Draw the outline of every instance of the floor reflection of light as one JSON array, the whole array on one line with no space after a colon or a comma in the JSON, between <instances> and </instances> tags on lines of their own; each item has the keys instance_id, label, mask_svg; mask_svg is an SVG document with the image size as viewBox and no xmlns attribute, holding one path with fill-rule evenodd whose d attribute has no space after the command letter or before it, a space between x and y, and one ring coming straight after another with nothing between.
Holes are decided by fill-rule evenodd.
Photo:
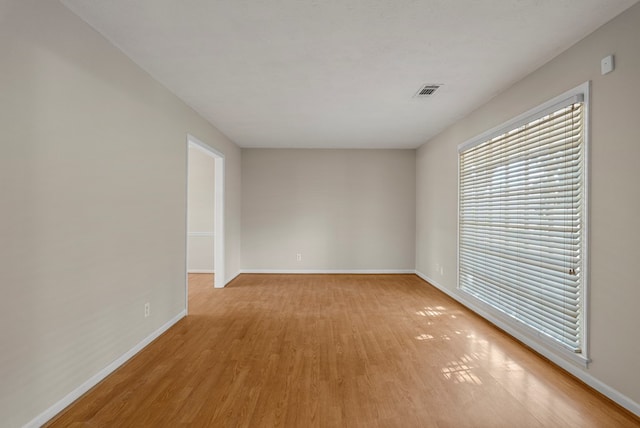
<instances>
[{"instance_id":1,"label":"floor reflection of light","mask_svg":"<svg viewBox=\"0 0 640 428\"><path fill-rule=\"evenodd\" d=\"M504 364L504 369L507 371L522 371L522 370L521 366L516 363L517 362L511 360L507 360Z\"/></svg>"},{"instance_id":2,"label":"floor reflection of light","mask_svg":"<svg viewBox=\"0 0 640 428\"><path fill-rule=\"evenodd\" d=\"M438 339L446 341L450 341L451 339L448 335L444 334L437 337L437 338L432 335L424 333L414 337L416 338L414 339L421 341Z\"/></svg>"},{"instance_id":3,"label":"floor reflection of light","mask_svg":"<svg viewBox=\"0 0 640 428\"><path fill-rule=\"evenodd\" d=\"M455 383L469 383L477 385L483 384L480 378L471 371L475 368L469 364L478 357L476 356L464 355L460 360L449 362L441 371L445 379L453 381Z\"/></svg>"},{"instance_id":4,"label":"floor reflection of light","mask_svg":"<svg viewBox=\"0 0 640 428\"><path fill-rule=\"evenodd\" d=\"M426 307L422 309L417 311L416 314L421 316L428 317L436 317L440 316L444 314L446 310L446 308L441 306L436 306L438 307Z\"/></svg>"},{"instance_id":5,"label":"floor reflection of light","mask_svg":"<svg viewBox=\"0 0 640 428\"><path fill-rule=\"evenodd\" d=\"M416 339L421 341L424 340L430 340L434 338L435 337L429 334L422 334L420 335L415 337Z\"/></svg>"}]
</instances>

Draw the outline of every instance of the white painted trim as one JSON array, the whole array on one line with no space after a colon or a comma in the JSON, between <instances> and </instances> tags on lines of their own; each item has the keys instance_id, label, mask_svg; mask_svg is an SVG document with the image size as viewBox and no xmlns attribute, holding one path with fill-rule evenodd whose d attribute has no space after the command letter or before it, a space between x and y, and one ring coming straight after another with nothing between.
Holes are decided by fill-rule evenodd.
<instances>
[{"instance_id":1,"label":"white painted trim","mask_svg":"<svg viewBox=\"0 0 640 428\"><path fill-rule=\"evenodd\" d=\"M414 274L416 270L410 269L243 269L239 272L250 274Z\"/></svg>"},{"instance_id":2,"label":"white painted trim","mask_svg":"<svg viewBox=\"0 0 640 428\"><path fill-rule=\"evenodd\" d=\"M518 330L496 318L490 313L477 306L462 295L454 291L444 287L424 274L416 270L415 274L422 279L469 309L487 320L548 359L555 364L568 372L586 384L609 398L621 406L640 417L640 404L591 375L583 369L560 357L556 354L542 347L538 342L533 340Z\"/></svg>"},{"instance_id":3,"label":"white painted trim","mask_svg":"<svg viewBox=\"0 0 640 428\"><path fill-rule=\"evenodd\" d=\"M217 270L217 274L214 278L214 287L218 288L222 288L226 285L225 266L226 253L225 244L225 176L225 161L224 156L215 158L215 184L215 194L214 233L216 237L214 240L214 266Z\"/></svg>"},{"instance_id":4,"label":"white painted trim","mask_svg":"<svg viewBox=\"0 0 640 428\"><path fill-rule=\"evenodd\" d=\"M211 269L188 269L188 273L199 274L215 274L215 270Z\"/></svg>"},{"instance_id":5,"label":"white painted trim","mask_svg":"<svg viewBox=\"0 0 640 428\"><path fill-rule=\"evenodd\" d=\"M209 156L214 158L215 162L214 196L215 200L214 209L214 266L217 273L214 278L214 287L218 288L222 288L226 285L225 274L225 236L224 232L225 222L225 157L223 153L199 140L190 134L187 134L187 158L189 148L193 148L198 150ZM188 307L188 279L185 279L185 307ZM185 241L186 252L188 253L188 243ZM187 264L185 264L185 278L187 274ZM185 215L188 219L188 207ZM188 236L188 224L185 231ZM188 167L187 169L187 182L188 180Z\"/></svg>"},{"instance_id":6,"label":"white painted trim","mask_svg":"<svg viewBox=\"0 0 640 428\"><path fill-rule=\"evenodd\" d=\"M23 426L23 428L36 428L41 426L50 420L85 393L92 388L134 356L153 341L187 315L186 312L182 311L144 339L124 354L76 388L52 406Z\"/></svg>"},{"instance_id":7,"label":"white painted trim","mask_svg":"<svg viewBox=\"0 0 640 428\"><path fill-rule=\"evenodd\" d=\"M213 156L223 158L225 157L223 153L216 149L201 141L197 138L190 134L187 134L187 138L188 140L189 146L200 151L208 156Z\"/></svg>"},{"instance_id":8,"label":"white painted trim","mask_svg":"<svg viewBox=\"0 0 640 428\"><path fill-rule=\"evenodd\" d=\"M207 237L214 238L215 236L214 232L188 232L188 237Z\"/></svg>"},{"instance_id":9,"label":"white painted trim","mask_svg":"<svg viewBox=\"0 0 640 428\"><path fill-rule=\"evenodd\" d=\"M581 309L583 312L583 329L584 333L582 338L584 355L588 358L590 354L590 304L591 300L590 295L591 266L590 253L590 190L591 172L590 163L591 127L590 123L591 119L590 106L591 81L587 81L582 85L584 100L584 115L585 119L584 128L584 160L583 165L584 171L583 214L584 225L582 249L583 253L583 265L584 271L582 289Z\"/></svg>"},{"instance_id":10,"label":"white painted trim","mask_svg":"<svg viewBox=\"0 0 640 428\"><path fill-rule=\"evenodd\" d=\"M188 232L189 228L188 219L188 213L189 173L189 150L190 146L187 137L187 144L185 148L185 168L186 172L184 200L185 223L184 225L185 229L184 246L185 251L184 254L184 288L185 292L184 299L185 316L188 314L188 305L189 301L188 294L188 288L189 280L188 282L189 250L189 241Z\"/></svg>"}]
</instances>

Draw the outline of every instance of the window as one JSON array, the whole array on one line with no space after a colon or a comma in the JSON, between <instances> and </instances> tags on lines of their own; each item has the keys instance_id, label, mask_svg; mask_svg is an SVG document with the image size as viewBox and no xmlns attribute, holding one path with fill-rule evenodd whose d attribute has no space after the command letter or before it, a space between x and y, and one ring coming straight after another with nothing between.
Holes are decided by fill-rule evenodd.
<instances>
[{"instance_id":1,"label":"window","mask_svg":"<svg viewBox=\"0 0 640 428\"><path fill-rule=\"evenodd\" d=\"M459 289L488 306L508 323L586 363L585 325L586 245L586 117L588 86L587 83L502 126L459 147Z\"/></svg>"}]
</instances>

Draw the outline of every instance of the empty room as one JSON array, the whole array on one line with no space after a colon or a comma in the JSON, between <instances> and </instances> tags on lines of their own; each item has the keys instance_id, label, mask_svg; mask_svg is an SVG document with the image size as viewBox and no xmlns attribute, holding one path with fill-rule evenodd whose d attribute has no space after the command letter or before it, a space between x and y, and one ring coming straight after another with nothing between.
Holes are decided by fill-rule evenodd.
<instances>
[{"instance_id":1,"label":"empty room","mask_svg":"<svg viewBox=\"0 0 640 428\"><path fill-rule=\"evenodd\" d=\"M283 0L195 1L0 0L0 285L0 428L63 427L640 427L640 283L638 279L640 190L640 4L635 0L490 1L398 0Z\"/></svg>"}]
</instances>

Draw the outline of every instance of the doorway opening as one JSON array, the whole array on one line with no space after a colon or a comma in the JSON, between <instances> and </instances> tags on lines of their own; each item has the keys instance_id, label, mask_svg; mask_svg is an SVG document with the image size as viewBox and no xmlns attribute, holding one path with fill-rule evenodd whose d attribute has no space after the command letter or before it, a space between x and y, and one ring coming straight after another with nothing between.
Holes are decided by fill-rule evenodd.
<instances>
[{"instance_id":1,"label":"doorway opening","mask_svg":"<svg viewBox=\"0 0 640 428\"><path fill-rule=\"evenodd\" d=\"M221 288L225 286L224 256L224 155L191 135L187 136L187 192L186 215L187 220L186 233L186 258L185 305L188 309L188 273L210 275L212 287Z\"/></svg>"}]
</instances>

